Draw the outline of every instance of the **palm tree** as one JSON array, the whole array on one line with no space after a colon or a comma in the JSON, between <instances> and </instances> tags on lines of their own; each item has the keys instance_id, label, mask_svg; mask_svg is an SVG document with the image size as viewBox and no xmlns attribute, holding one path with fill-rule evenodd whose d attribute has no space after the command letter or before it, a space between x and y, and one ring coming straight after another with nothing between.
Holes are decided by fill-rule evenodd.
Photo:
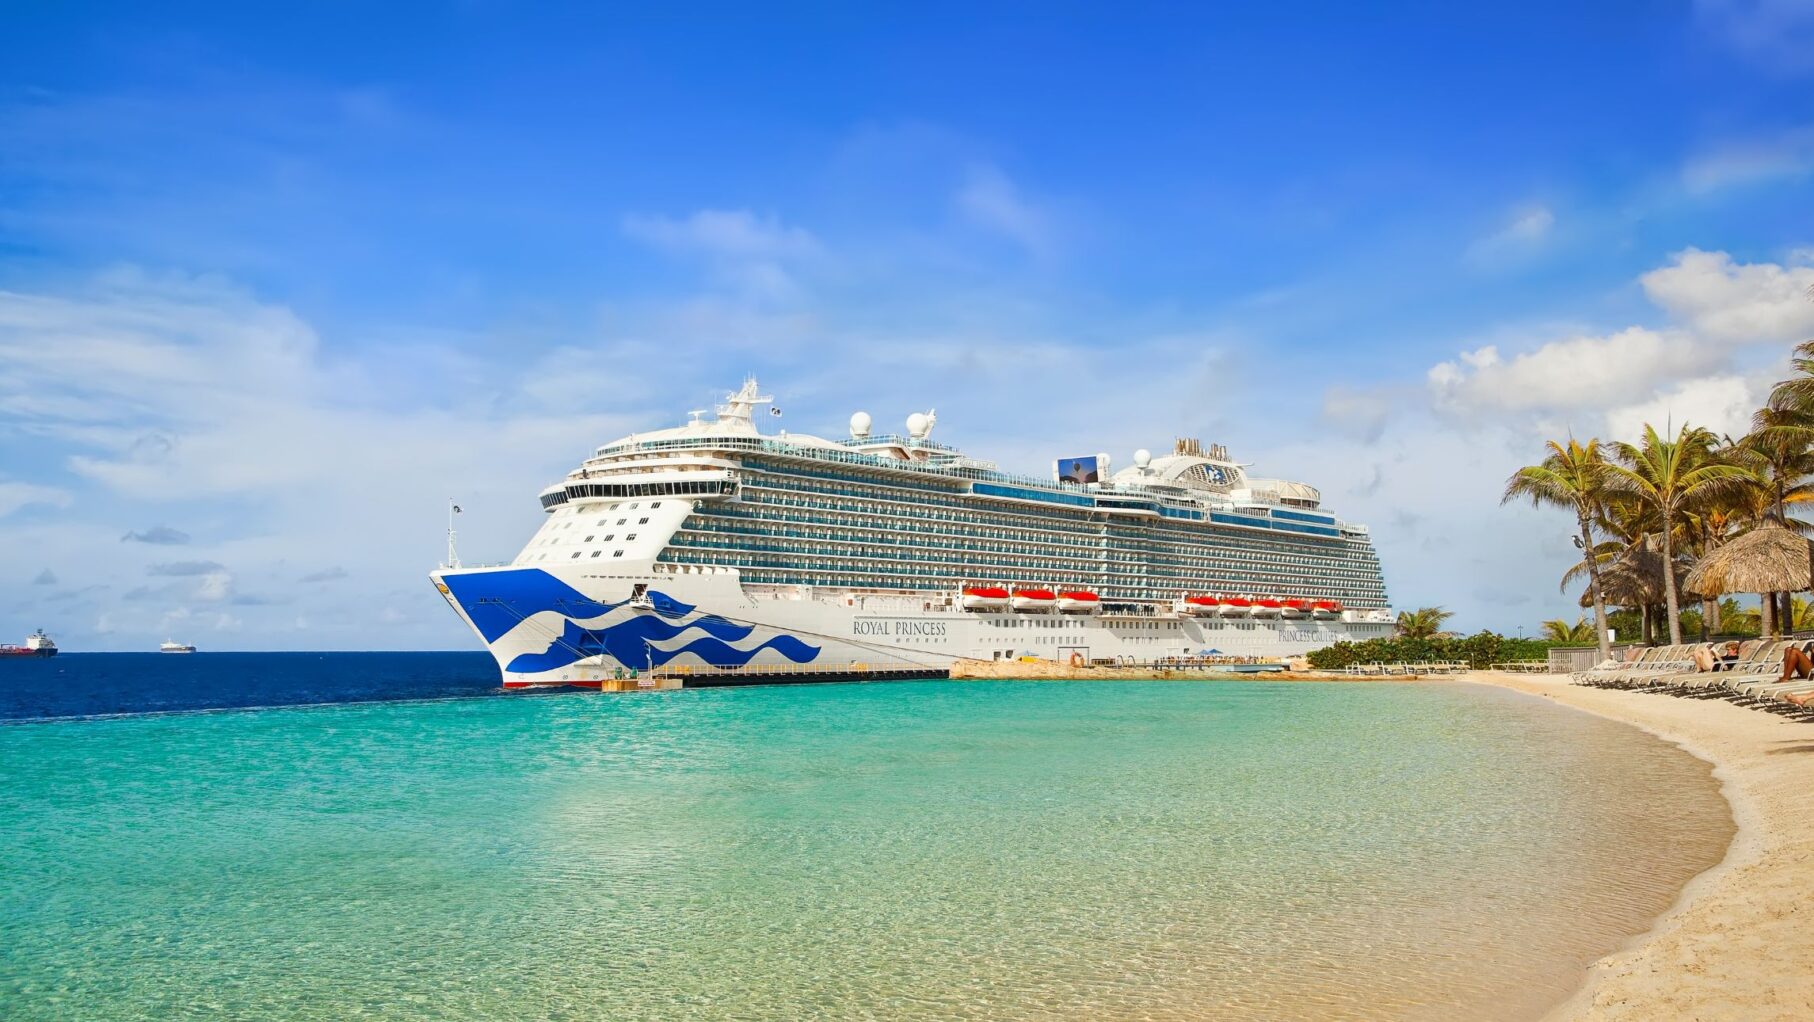
<instances>
[{"instance_id":1,"label":"palm tree","mask_svg":"<svg viewBox=\"0 0 1814 1022\"><path fill-rule=\"evenodd\" d=\"M1719 602L1721 625L1733 631L1751 631L1763 635L1763 624L1761 608L1742 608L1734 597L1725 597Z\"/></svg>"},{"instance_id":2,"label":"palm tree","mask_svg":"<svg viewBox=\"0 0 1814 1022\"><path fill-rule=\"evenodd\" d=\"M1562 619L1554 619L1542 622L1542 627L1545 638L1549 641L1561 644L1579 644L1593 641L1595 637L1595 629L1587 623L1584 617L1580 617L1572 624Z\"/></svg>"},{"instance_id":3,"label":"palm tree","mask_svg":"<svg viewBox=\"0 0 1814 1022\"><path fill-rule=\"evenodd\" d=\"M1605 514L1606 464L1599 439L1591 439L1584 445L1571 437L1565 446L1553 440L1546 442L1549 453L1540 464L1519 468L1507 482L1501 504L1526 498L1535 506L1565 507L1575 512L1579 533L1576 544L1583 552L1593 603L1600 656L1604 660L1610 656L1605 603L1599 577L1600 553L1595 546L1593 522Z\"/></svg>"},{"instance_id":4,"label":"palm tree","mask_svg":"<svg viewBox=\"0 0 1814 1022\"><path fill-rule=\"evenodd\" d=\"M1790 595L1790 610L1785 627L1785 632L1796 632L1814 630L1814 603L1797 596Z\"/></svg>"},{"instance_id":5,"label":"palm tree","mask_svg":"<svg viewBox=\"0 0 1814 1022\"><path fill-rule=\"evenodd\" d=\"M1622 442L1613 445L1618 461L1606 465L1608 486L1633 494L1659 514L1663 564L1674 564L1674 532L1685 509L1695 500L1739 487L1741 479L1757 478L1744 467L1720 460L1715 454L1716 436L1706 429L1684 425L1673 439L1665 439L1647 423L1640 446ZM1674 571L1663 571L1667 621L1672 645L1682 643L1679 598Z\"/></svg>"},{"instance_id":6,"label":"palm tree","mask_svg":"<svg viewBox=\"0 0 1814 1022\"><path fill-rule=\"evenodd\" d=\"M1814 340L1808 340L1794 347L1791 362L1797 375L1790 379L1778 383L1772 391L1769 402L1773 405L1780 404L1802 410L1814 410Z\"/></svg>"},{"instance_id":7,"label":"palm tree","mask_svg":"<svg viewBox=\"0 0 1814 1022\"><path fill-rule=\"evenodd\" d=\"M1738 456L1747 461L1759 477L1757 484L1767 517L1785 526L1805 532L1810 526L1787 515L1791 505L1814 502L1814 435L1814 410L1797 407L1785 396L1780 398L1774 393L1769 403L1754 414L1751 431L1734 444ZM1788 381L1778 386L1779 392L1799 381Z\"/></svg>"},{"instance_id":8,"label":"palm tree","mask_svg":"<svg viewBox=\"0 0 1814 1022\"><path fill-rule=\"evenodd\" d=\"M1397 629L1400 637L1419 639L1429 639L1439 634L1443 623L1455 614L1438 607L1425 607L1412 611L1401 611L1397 619Z\"/></svg>"}]
</instances>

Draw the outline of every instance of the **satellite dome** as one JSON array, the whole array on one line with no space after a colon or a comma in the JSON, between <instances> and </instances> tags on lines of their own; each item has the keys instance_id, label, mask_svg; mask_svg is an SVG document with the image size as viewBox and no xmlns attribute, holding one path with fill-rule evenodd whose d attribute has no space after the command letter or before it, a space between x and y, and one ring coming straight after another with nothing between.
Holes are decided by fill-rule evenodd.
<instances>
[{"instance_id":1,"label":"satellite dome","mask_svg":"<svg viewBox=\"0 0 1814 1022\"><path fill-rule=\"evenodd\" d=\"M909 436L917 439L925 437L930 427L930 422L926 414L917 412L909 415L906 421L906 426Z\"/></svg>"},{"instance_id":2,"label":"satellite dome","mask_svg":"<svg viewBox=\"0 0 1814 1022\"><path fill-rule=\"evenodd\" d=\"M851 416L849 422L850 433L855 438L868 437L872 427L872 418L867 412L859 411Z\"/></svg>"},{"instance_id":3,"label":"satellite dome","mask_svg":"<svg viewBox=\"0 0 1814 1022\"><path fill-rule=\"evenodd\" d=\"M1134 464L1141 469L1147 468L1151 462L1152 456L1150 451L1143 448L1135 451L1133 456Z\"/></svg>"}]
</instances>

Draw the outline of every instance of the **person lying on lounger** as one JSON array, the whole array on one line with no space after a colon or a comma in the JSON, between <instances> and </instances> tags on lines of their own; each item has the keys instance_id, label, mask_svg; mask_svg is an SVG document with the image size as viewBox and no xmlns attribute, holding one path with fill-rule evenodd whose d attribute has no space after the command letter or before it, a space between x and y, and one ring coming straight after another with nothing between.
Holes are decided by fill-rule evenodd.
<instances>
[{"instance_id":1,"label":"person lying on lounger","mask_svg":"<svg viewBox=\"0 0 1814 1022\"><path fill-rule=\"evenodd\" d=\"M1808 679L1814 676L1814 656L1810 656L1810 647L1814 647L1814 640L1794 645L1785 648L1783 662L1783 670L1780 680L1787 681L1793 678Z\"/></svg>"},{"instance_id":2,"label":"person lying on lounger","mask_svg":"<svg viewBox=\"0 0 1814 1022\"><path fill-rule=\"evenodd\" d=\"M1693 659L1698 672L1712 672L1732 669L1740 659L1739 654L1740 644L1735 641L1728 641L1722 645L1709 643L1699 646L1694 650Z\"/></svg>"}]
</instances>

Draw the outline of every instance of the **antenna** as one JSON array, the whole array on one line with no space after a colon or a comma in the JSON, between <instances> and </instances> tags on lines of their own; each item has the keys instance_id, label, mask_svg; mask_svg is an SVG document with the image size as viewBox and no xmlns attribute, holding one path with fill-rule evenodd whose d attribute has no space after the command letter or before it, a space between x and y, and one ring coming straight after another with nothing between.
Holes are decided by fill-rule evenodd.
<instances>
[{"instance_id":1,"label":"antenna","mask_svg":"<svg viewBox=\"0 0 1814 1022\"><path fill-rule=\"evenodd\" d=\"M457 555L456 544L455 516L461 513L461 509L450 496L448 504L447 548L446 567L458 569L461 565Z\"/></svg>"}]
</instances>

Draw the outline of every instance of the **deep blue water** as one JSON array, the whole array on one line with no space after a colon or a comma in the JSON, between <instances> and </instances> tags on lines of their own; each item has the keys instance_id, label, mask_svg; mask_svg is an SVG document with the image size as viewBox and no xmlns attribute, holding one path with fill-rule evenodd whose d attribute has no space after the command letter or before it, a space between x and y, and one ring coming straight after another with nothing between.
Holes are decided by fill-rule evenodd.
<instances>
[{"instance_id":1,"label":"deep blue water","mask_svg":"<svg viewBox=\"0 0 1814 1022\"><path fill-rule=\"evenodd\" d=\"M150 653L63 653L52 658L0 658L0 721L118 714L471 696L501 692L497 663L484 651L465 652L362 652L200 653L185 655Z\"/></svg>"}]
</instances>

